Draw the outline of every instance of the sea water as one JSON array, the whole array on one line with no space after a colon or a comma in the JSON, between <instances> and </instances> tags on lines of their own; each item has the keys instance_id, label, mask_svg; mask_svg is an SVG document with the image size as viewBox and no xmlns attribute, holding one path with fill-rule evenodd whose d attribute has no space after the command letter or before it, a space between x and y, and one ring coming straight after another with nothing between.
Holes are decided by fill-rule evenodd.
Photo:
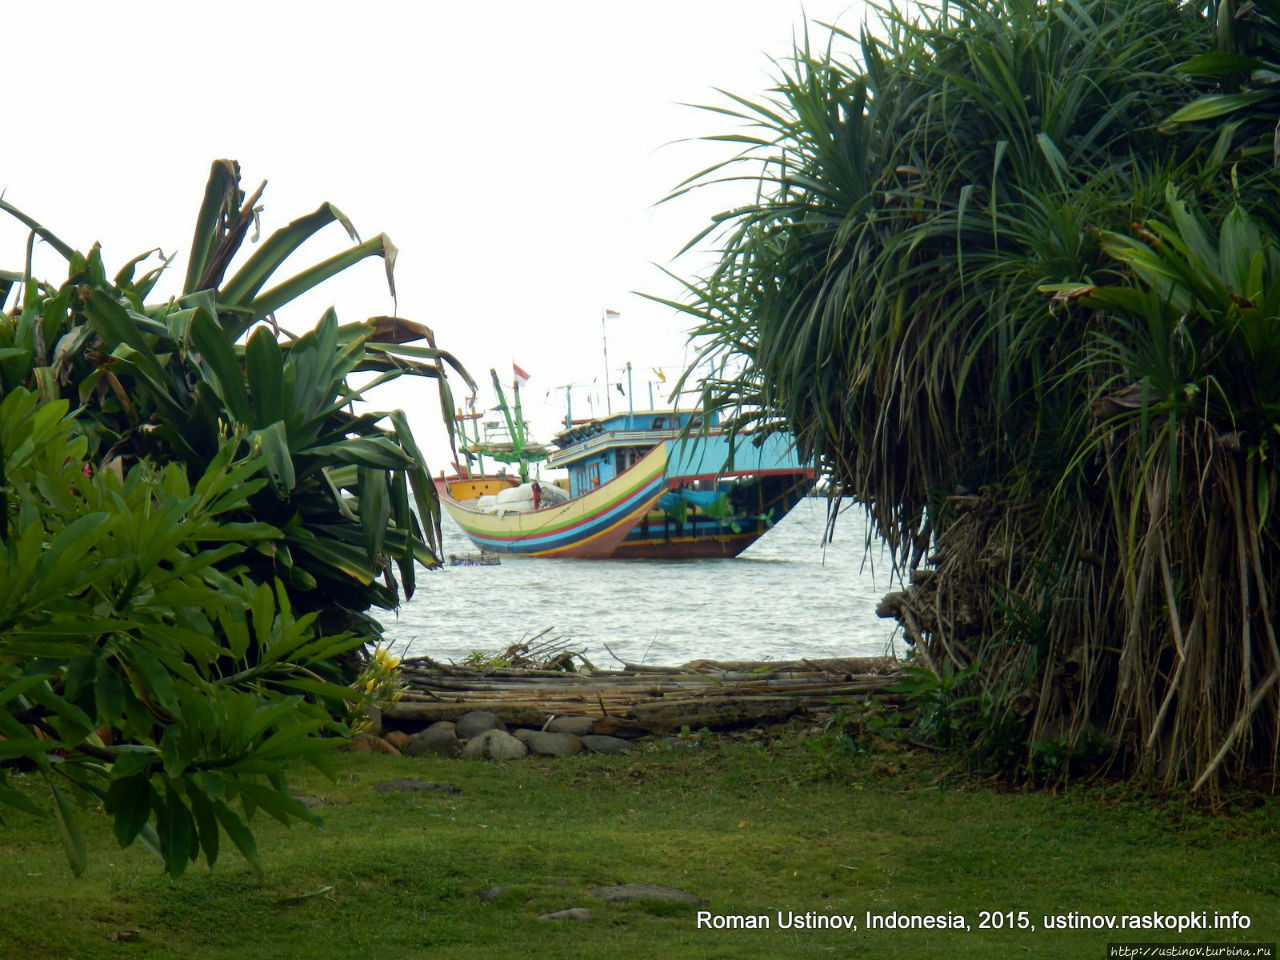
<instances>
[{"instance_id":1,"label":"sea water","mask_svg":"<svg viewBox=\"0 0 1280 960\"><path fill-rule=\"evenodd\" d=\"M877 540L867 550L865 519L859 510L845 510L836 522L833 542L823 544L828 501L808 497L738 558L710 560L570 560L506 557L496 566L447 566L433 572L419 570L417 592L397 613L381 616L394 652L400 656L427 655L442 661L459 661L477 650L490 656L545 629L600 668L617 668L616 658L635 663L674 665L696 659L761 660L882 655L893 650L894 623L876 618L875 605L884 594L898 588L887 551ZM476 548L446 516L444 523L445 553L476 553Z\"/></svg>"}]
</instances>

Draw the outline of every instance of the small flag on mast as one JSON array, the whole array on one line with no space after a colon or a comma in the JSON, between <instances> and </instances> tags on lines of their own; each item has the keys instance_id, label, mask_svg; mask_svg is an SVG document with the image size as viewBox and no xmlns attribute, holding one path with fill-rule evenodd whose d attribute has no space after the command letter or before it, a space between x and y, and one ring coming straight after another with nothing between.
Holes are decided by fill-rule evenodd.
<instances>
[{"instance_id":1,"label":"small flag on mast","mask_svg":"<svg viewBox=\"0 0 1280 960\"><path fill-rule=\"evenodd\" d=\"M518 365L513 362L513 374L515 381L515 386L520 387L527 383L530 378L529 374Z\"/></svg>"},{"instance_id":2,"label":"small flag on mast","mask_svg":"<svg viewBox=\"0 0 1280 960\"><path fill-rule=\"evenodd\" d=\"M619 319L621 315L620 312L609 309L605 309L605 319Z\"/></svg>"}]
</instances>

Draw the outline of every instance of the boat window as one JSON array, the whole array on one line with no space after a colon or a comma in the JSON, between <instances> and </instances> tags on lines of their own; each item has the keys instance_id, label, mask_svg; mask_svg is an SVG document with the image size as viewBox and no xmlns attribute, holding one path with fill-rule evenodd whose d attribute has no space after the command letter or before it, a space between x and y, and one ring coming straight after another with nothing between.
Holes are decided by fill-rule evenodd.
<instances>
[{"instance_id":1,"label":"boat window","mask_svg":"<svg viewBox=\"0 0 1280 960\"><path fill-rule=\"evenodd\" d=\"M655 417L653 421L651 429L658 430L667 429L667 417Z\"/></svg>"}]
</instances>

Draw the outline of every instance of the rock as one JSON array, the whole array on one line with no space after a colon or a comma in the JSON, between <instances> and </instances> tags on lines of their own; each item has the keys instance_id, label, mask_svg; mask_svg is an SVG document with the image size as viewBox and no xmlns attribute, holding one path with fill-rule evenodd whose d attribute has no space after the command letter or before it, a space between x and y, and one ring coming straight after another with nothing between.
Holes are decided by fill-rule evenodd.
<instances>
[{"instance_id":1,"label":"rock","mask_svg":"<svg viewBox=\"0 0 1280 960\"><path fill-rule=\"evenodd\" d=\"M485 889L477 894L478 899L485 903L492 903L508 891L508 887L499 885Z\"/></svg>"},{"instance_id":2,"label":"rock","mask_svg":"<svg viewBox=\"0 0 1280 960\"><path fill-rule=\"evenodd\" d=\"M539 921L575 921L584 922L592 920L592 915L589 909L578 907L573 907L551 912L538 916Z\"/></svg>"},{"instance_id":3,"label":"rock","mask_svg":"<svg viewBox=\"0 0 1280 960\"><path fill-rule=\"evenodd\" d=\"M462 752L462 756L469 759L476 759L486 757L496 760L510 760L525 757L529 751L524 743L504 731L491 729L469 740Z\"/></svg>"},{"instance_id":4,"label":"rock","mask_svg":"<svg viewBox=\"0 0 1280 960\"><path fill-rule=\"evenodd\" d=\"M526 741L527 747L532 754L543 756L561 757L570 755L580 752L583 748L582 742L579 737L569 733L536 731L532 731Z\"/></svg>"},{"instance_id":5,"label":"rock","mask_svg":"<svg viewBox=\"0 0 1280 960\"><path fill-rule=\"evenodd\" d=\"M296 794L293 798L302 803L309 809L314 810L328 805L328 801L318 795Z\"/></svg>"},{"instance_id":6,"label":"rock","mask_svg":"<svg viewBox=\"0 0 1280 960\"><path fill-rule=\"evenodd\" d=\"M404 792L431 792L452 795L457 795L463 792L461 788L453 785L437 784L415 779L397 779L378 783L374 787L375 792L383 793Z\"/></svg>"},{"instance_id":7,"label":"rock","mask_svg":"<svg viewBox=\"0 0 1280 960\"><path fill-rule=\"evenodd\" d=\"M530 737L536 731L526 728L521 728L514 731L513 736L514 736L521 741L527 743Z\"/></svg>"},{"instance_id":8,"label":"rock","mask_svg":"<svg viewBox=\"0 0 1280 960\"><path fill-rule=\"evenodd\" d=\"M571 734L580 737L592 733L595 721L592 717L584 716L557 716L545 726L546 732Z\"/></svg>"},{"instance_id":9,"label":"rock","mask_svg":"<svg viewBox=\"0 0 1280 960\"><path fill-rule=\"evenodd\" d=\"M461 751L461 746L451 723L446 726L435 724L425 730L410 737L404 749L405 756L418 757L428 755L438 755L446 757L457 757Z\"/></svg>"},{"instance_id":10,"label":"rock","mask_svg":"<svg viewBox=\"0 0 1280 960\"><path fill-rule=\"evenodd\" d=\"M409 739L409 735L402 731L398 730L384 731L383 739L403 752Z\"/></svg>"},{"instance_id":11,"label":"rock","mask_svg":"<svg viewBox=\"0 0 1280 960\"><path fill-rule=\"evenodd\" d=\"M376 704L368 704L364 709L364 714L368 719L369 725L365 732L375 736L382 736L383 732L383 720L382 711Z\"/></svg>"},{"instance_id":12,"label":"rock","mask_svg":"<svg viewBox=\"0 0 1280 960\"><path fill-rule=\"evenodd\" d=\"M493 730L506 731L506 723L491 712L480 710L468 712L458 719L456 723L455 732L458 738L464 740L470 740L487 731Z\"/></svg>"},{"instance_id":13,"label":"rock","mask_svg":"<svg viewBox=\"0 0 1280 960\"><path fill-rule=\"evenodd\" d=\"M381 738L366 734L361 734L352 738L343 748L348 751L358 753L381 753L394 756L400 756L401 752L389 743Z\"/></svg>"},{"instance_id":14,"label":"rock","mask_svg":"<svg viewBox=\"0 0 1280 960\"><path fill-rule=\"evenodd\" d=\"M628 742L619 738L605 735L592 734L580 737L582 746L596 753L618 755L630 752L633 748Z\"/></svg>"},{"instance_id":15,"label":"rock","mask_svg":"<svg viewBox=\"0 0 1280 960\"><path fill-rule=\"evenodd\" d=\"M590 888L587 892L600 899L610 902L625 902L635 900L656 900L666 902L701 905L707 903L704 899L688 892L673 888L647 884L625 884L611 886Z\"/></svg>"}]
</instances>

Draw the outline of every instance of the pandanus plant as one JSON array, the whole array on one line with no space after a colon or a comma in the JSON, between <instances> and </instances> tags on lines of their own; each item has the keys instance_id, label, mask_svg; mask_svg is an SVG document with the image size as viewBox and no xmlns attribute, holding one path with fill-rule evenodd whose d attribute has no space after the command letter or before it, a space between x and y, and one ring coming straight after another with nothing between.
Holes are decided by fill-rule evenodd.
<instances>
[{"instance_id":1,"label":"pandanus plant","mask_svg":"<svg viewBox=\"0 0 1280 960\"><path fill-rule=\"evenodd\" d=\"M278 230L232 270L259 212L262 187L246 198L235 161L214 161L197 220L181 294L160 302L148 302L167 264L146 268L150 255L137 256L110 278L97 245L82 255L40 223L1 200L0 205L68 260L68 279L58 287L40 283L27 271L0 276L0 293L18 287L21 303L0 320L0 392L28 385L48 401L60 396L70 401L89 440L89 456L100 470L143 460L184 463L193 479L201 475L229 435L264 457L270 483L249 500L251 514L284 534L243 558L257 581L283 580L300 610L319 612L325 628L375 631L369 607L391 608L415 589L415 562L430 567L440 563L439 507L426 465L403 413L360 410L355 405L377 386L406 374L435 381L444 412L454 408L445 366L472 381L453 357L436 346L431 329L408 320L384 316L342 325L331 308L313 329L297 337L280 329L275 314L328 279L367 258L382 257L393 294L396 249L385 234L360 242L347 218L330 203ZM305 241L336 222L357 242L335 256L282 276L286 263ZM361 387L352 384L352 374L374 373Z\"/></svg>"},{"instance_id":2,"label":"pandanus plant","mask_svg":"<svg viewBox=\"0 0 1280 960\"><path fill-rule=\"evenodd\" d=\"M883 10L882 30L855 38L836 29L825 51L801 45L768 95L715 108L743 125L722 137L742 151L686 183L743 179L756 197L720 215L694 243L717 231L719 260L676 306L696 318L700 358L740 372L711 384L708 402L789 429L846 494L862 502L906 570L929 567L884 610L898 617L928 672L965 671L990 724L965 741L1021 738L1024 765L1055 742L1080 751L1104 739L1115 769L1138 770L1199 789L1280 771L1280 652L1275 631L1277 546L1273 501L1278 367L1276 168L1276 0L1203 9L1157 0L962 0Z\"/></svg>"}]
</instances>

